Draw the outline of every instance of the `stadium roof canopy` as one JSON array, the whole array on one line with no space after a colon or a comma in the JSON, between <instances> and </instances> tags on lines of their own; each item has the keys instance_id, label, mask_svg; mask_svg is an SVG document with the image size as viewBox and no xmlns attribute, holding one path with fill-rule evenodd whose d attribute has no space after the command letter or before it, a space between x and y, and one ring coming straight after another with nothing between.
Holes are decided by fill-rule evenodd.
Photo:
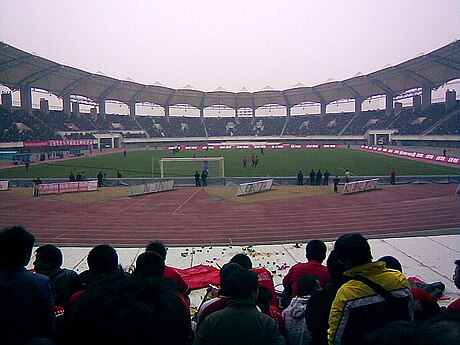
<instances>
[{"instance_id":1,"label":"stadium roof canopy","mask_svg":"<svg viewBox=\"0 0 460 345\"><path fill-rule=\"evenodd\" d=\"M90 73L79 69L63 65L23 51L0 41L0 84L15 90L27 87L45 90L59 97L70 95L80 95L97 102L104 100L116 100L129 105L142 102L167 106L186 104L202 109L209 106L222 105L235 109L244 108L256 108L270 104L292 106L308 102L327 104L342 99L355 99L364 100L370 97L385 94L396 96L410 90L423 87L435 89L452 80L460 78L460 42L458 40L432 52L396 65L365 75L359 74L347 80L326 82L312 87L300 85L284 90L276 90L269 88L255 92L250 92L244 89L239 92L230 92L223 89L207 92L191 88L174 89L159 84L145 85L129 80L120 80L103 75Z\"/></svg>"}]
</instances>

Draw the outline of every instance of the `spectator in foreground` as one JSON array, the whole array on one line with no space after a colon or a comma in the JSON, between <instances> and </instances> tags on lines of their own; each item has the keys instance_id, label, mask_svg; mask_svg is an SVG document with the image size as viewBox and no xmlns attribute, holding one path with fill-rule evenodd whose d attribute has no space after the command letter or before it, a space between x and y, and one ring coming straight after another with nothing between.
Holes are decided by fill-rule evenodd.
<instances>
[{"instance_id":1,"label":"spectator in foreground","mask_svg":"<svg viewBox=\"0 0 460 345\"><path fill-rule=\"evenodd\" d=\"M49 278L43 275L28 272L25 267L30 260L35 238L20 225L0 230L0 343L4 345L23 345L35 338L54 338L55 319L53 295Z\"/></svg>"},{"instance_id":2,"label":"spectator in foreground","mask_svg":"<svg viewBox=\"0 0 460 345\"><path fill-rule=\"evenodd\" d=\"M283 284L284 288L283 295L283 306L286 307L288 306L292 297L297 295L297 284L301 277L308 274L316 276L320 283L323 289L330 280L330 275L327 268L322 263L326 257L327 248L325 243L320 240L311 240L306 247L306 257L308 261L307 263L298 263L294 265L283 279Z\"/></svg>"},{"instance_id":3,"label":"spectator in foreground","mask_svg":"<svg viewBox=\"0 0 460 345\"><path fill-rule=\"evenodd\" d=\"M266 268L262 267L258 268L254 268L251 260L249 256L240 252L231 258L230 262L236 263L246 269L252 270L257 275L258 279L258 283L259 287L263 286L269 290L271 297L270 304L277 307L279 304L274 285L272 274Z\"/></svg>"},{"instance_id":4,"label":"spectator in foreground","mask_svg":"<svg viewBox=\"0 0 460 345\"><path fill-rule=\"evenodd\" d=\"M338 290L348 279L343 274L345 270L344 266L339 261L335 250L332 250L327 259L327 267L331 277L331 281L321 290L314 292L308 301L306 308L306 313L305 318L308 329L312 334L312 340L311 345L327 345L327 333L329 326L328 321L332 304Z\"/></svg>"},{"instance_id":5,"label":"spectator in foreground","mask_svg":"<svg viewBox=\"0 0 460 345\"><path fill-rule=\"evenodd\" d=\"M179 291L185 298L189 295L191 290L189 286L177 272L174 268L169 266L165 265L165 270L163 276L165 278L170 279L177 283ZM163 243L159 242L152 242L146 247L146 252L154 252L158 254L162 257L164 262L166 262L167 250Z\"/></svg>"},{"instance_id":6,"label":"spectator in foreground","mask_svg":"<svg viewBox=\"0 0 460 345\"><path fill-rule=\"evenodd\" d=\"M456 266L454 270L453 281L455 285L459 290L460 288L460 259L454 262ZM450 312L460 312L460 298L457 299L448 305L447 310Z\"/></svg>"},{"instance_id":7,"label":"spectator in foreground","mask_svg":"<svg viewBox=\"0 0 460 345\"><path fill-rule=\"evenodd\" d=\"M63 256L61 250L57 247L51 244L46 244L36 249L35 254L34 268L37 273L45 275L49 277L54 295L54 301L55 305L65 307L70 297L77 289L77 283L78 275L75 271L64 268L61 268L63 261Z\"/></svg>"},{"instance_id":8,"label":"spectator in foreground","mask_svg":"<svg viewBox=\"0 0 460 345\"><path fill-rule=\"evenodd\" d=\"M198 310L196 315L197 319L197 329L204 319L209 315L213 313L226 307L230 299L230 287L231 285L230 280L232 273L242 268L239 264L234 263L230 263L224 264L221 269L219 274L220 280L220 288L218 292L218 296L203 303Z\"/></svg>"},{"instance_id":9,"label":"spectator in foreground","mask_svg":"<svg viewBox=\"0 0 460 345\"><path fill-rule=\"evenodd\" d=\"M412 286L411 288L414 300L414 321L421 322L442 312L440 307L437 302L431 294L424 290L417 287ZM387 268L396 270L403 273L401 263L395 257L391 256L385 256L377 260L385 263Z\"/></svg>"},{"instance_id":10,"label":"spectator in foreground","mask_svg":"<svg viewBox=\"0 0 460 345\"><path fill-rule=\"evenodd\" d=\"M386 268L383 262L372 262L371 249L366 239L359 233L344 234L336 240L334 247L339 260L347 270L343 274L350 278L338 291L331 308L329 320L328 340L329 344L357 345L362 344L363 333L369 333L376 329L384 326L393 321L402 320L413 321L414 305L410 285L408 281L401 272Z\"/></svg>"},{"instance_id":11,"label":"spectator in foreground","mask_svg":"<svg viewBox=\"0 0 460 345\"><path fill-rule=\"evenodd\" d=\"M160 278L147 278L140 275L117 281L110 284L97 283L89 287L85 293L76 303L70 313L66 313L66 344L72 345L131 344L185 345L190 343L190 319L183 301L177 293L175 285L172 281Z\"/></svg>"},{"instance_id":12,"label":"spectator in foreground","mask_svg":"<svg viewBox=\"0 0 460 345\"><path fill-rule=\"evenodd\" d=\"M304 275L298 282L297 296L292 299L290 304L282 313L285 323L286 334L285 337L287 345L310 345L312 338L312 333L308 330L306 322L306 306L311 295L316 291L320 289L320 284L314 275Z\"/></svg>"},{"instance_id":13,"label":"spectator in foreground","mask_svg":"<svg viewBox=\"0 0 460 345\"><path fill-rule=\"evenodd\" d=\"M215 312L207 317L197 330L194 341L195 345L207 344L224 345L244 344L259 345L264 345L285 344L284 339L280 333L278 327L273 319L257 310L256 305L256 301L258 286L257 276L254 272L241 268L233 272L229 278L229 286L230 300L226 308Z\"/></svg>"},{"instance_id":14,"label":"spectator in foreground","mask_svg":"<svg viewBox=\"0 0 460 345\"><path fill-rule=\"evenodd\" d=\"M284 320L280 310L277 306L271 305L271 292L264 286L259 285L258 289L258 293L257 297L256 304L262 312L272 318L277 324L281 334L284 336L285 334L285 329Z\"/></svg>"}]
</instances>

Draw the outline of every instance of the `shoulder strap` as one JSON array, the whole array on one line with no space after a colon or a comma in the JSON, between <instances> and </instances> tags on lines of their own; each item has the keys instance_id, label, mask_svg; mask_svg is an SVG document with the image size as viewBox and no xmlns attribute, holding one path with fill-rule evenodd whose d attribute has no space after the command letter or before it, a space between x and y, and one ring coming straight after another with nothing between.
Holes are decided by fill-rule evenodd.
<instances>
[{"instance_id":1,"label":"shoulder strap","mask_svg":"<svg viewBox=\"0 0 460 345\"><path fill-rule=\"evenodd\" d=\"M357 275L352 277L353 280L357 280L369 286L370 287L376 292L385 298L387 301L396 302L397 299L388 291L378 284L364 276L360 275Z\"/></svg>"}]
</instances>

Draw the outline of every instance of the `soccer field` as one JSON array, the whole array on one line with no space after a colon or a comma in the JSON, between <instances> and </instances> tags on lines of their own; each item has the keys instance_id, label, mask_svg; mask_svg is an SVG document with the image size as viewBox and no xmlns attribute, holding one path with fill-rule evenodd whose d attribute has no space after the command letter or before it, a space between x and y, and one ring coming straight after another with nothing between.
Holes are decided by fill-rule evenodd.
<instances>
[{"instance_id":1,"label":"soccer field","mask_svg":"<svg viewBox=\"0 0 460 345\"><path fill-rule=\"evenodd\" d=\"M181 151L174 155L172 151L160 150L156 151L152 150L129 151L126 157L120 152L94 156L32 164L27 172L24 166L0 170L0 178L26 178L30 177L51 178L67 178L71 172L83 171L86 178L95 178L99 171L106 174L108 178L116 177L118 171L125 177L160 177L159 159L167 157L193 157L193 153L198 158L220 156L224 157L226 177L275 177L296 176L301 169L306 177L313 168L315 172L320 168L323 173L326 169L333 175L343 175L347 168L353 176L387 176L394 167L398 175L460 175L460 169L453 167L449 167L352 149L321 149L265 149L262 155L259 149L248 150L238 149L233 150ZM183 163L179 162L165 164L165 177L192 177L196 170L200 172L203 168L203 161ZM219 176L217 162L209 161L209 177ZM258 167L251 167L251 154L257 155L259 159ZM243 167L242 160L245 155L248 161L247 168Z\"/></svg>"}]
</instances>

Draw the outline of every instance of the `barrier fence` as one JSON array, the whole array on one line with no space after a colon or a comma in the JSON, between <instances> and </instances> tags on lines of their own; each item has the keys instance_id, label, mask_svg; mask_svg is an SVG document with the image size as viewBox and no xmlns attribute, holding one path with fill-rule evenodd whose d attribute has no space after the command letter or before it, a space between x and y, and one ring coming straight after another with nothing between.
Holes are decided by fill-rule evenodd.
<instances>
[{"instance_id":1,"label":"barrier fence","mask_svg":"<svg viewBox=\"0 0 460 345\"><path fill-rule=\"evenodd\" d=\"M97 191L98 185L97 180L90 180L86 181L72 182L50 183L39 184L39 195L59 194L63 193L80 192Z\"/></svg>"},{"instance_id":2,"label":"barrier fence","mask_svg":"<svg viewBox=\"0 0 460 345\"><path fill-rule=\"evenodd\" d=\"M359 181L345 183L344 188L342 194L348 194L366 191L371 190L373 190L377 188L379 180L379 178L374 178L376 179L372 179Z\"/></svg>"},{"instance_id":3,"label":"barrier fence","mask_svg":"<svg viewBox=\"0 0 460 345\"><path fill-rule=\"evenodd\" d=\"M270 190L273 184L274 179L267 179L269 180L265 180L247 183L240 184L238 187L237 193L236 195L238 196L256 193L261 192L268 190Z\"/></svg>"},{"instance_id":4,"label":"barrier fence","mask_svg":"<svg viewBox=\"0 0 460 345\"><path fill-rule=\"evenodd\" d=\"M148 194L166 191L173 190L175 181L173 180L164 180L166 181L162 181L151 183L147 183L139 185L134 185L130 186L130 196L135 196Z\"/></svg>"}]
</instances>

